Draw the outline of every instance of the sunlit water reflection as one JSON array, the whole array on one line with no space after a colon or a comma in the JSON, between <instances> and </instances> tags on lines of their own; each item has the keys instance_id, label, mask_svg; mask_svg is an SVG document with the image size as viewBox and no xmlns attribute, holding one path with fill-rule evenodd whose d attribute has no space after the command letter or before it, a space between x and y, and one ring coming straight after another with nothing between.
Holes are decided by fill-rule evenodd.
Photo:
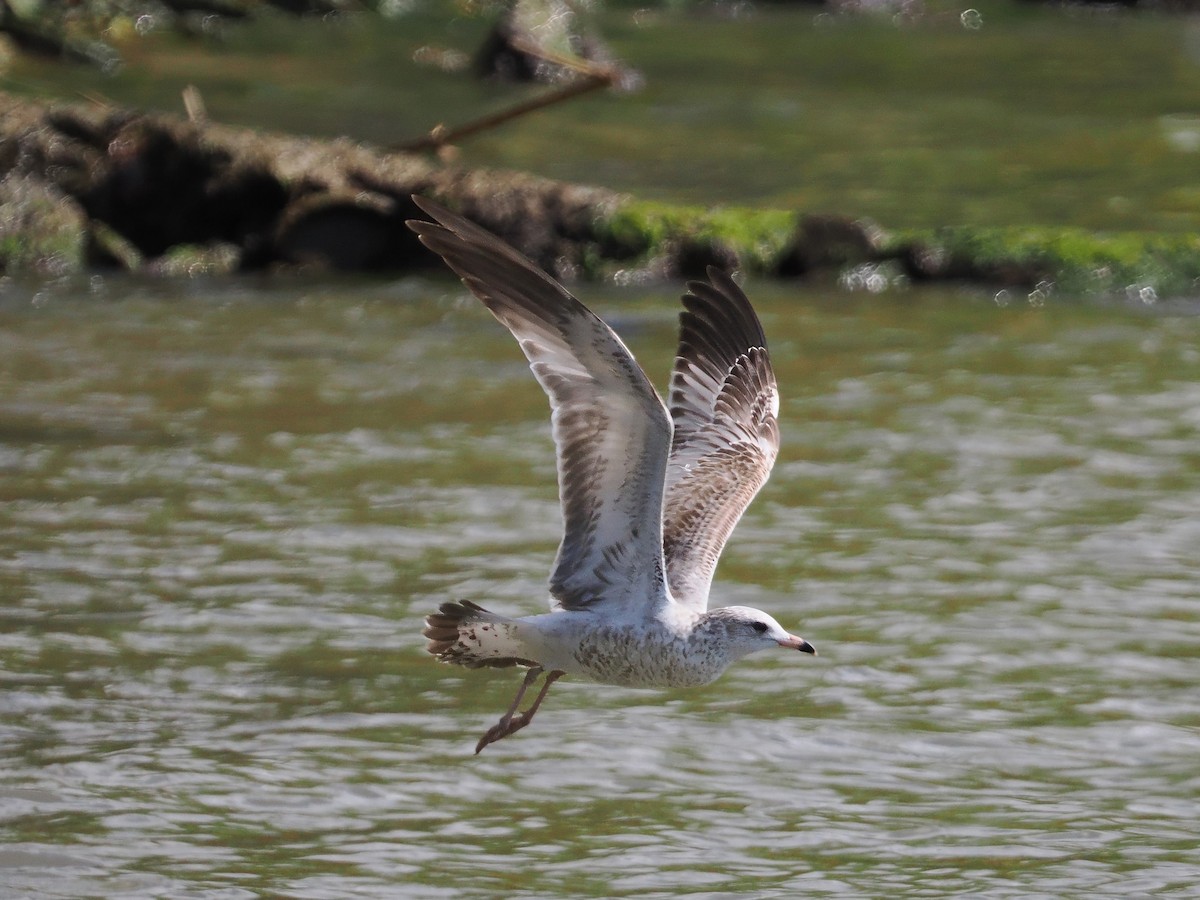
<instances>
[{"instance_id":1,"label":"sunlit water reflection","mask_svg":"<svg viewBox=\"0 0 1200 900\"><path fill-rule=\"evenodd\" d=\"M505 612L539 612L559 527L545 402L508 335L448 280L375 286L190 289L187 298L115 282L102 297L53 296L36 307L14 291L0 304L0 714L3 895L58 897L676 896L687 893L749 896L1188 895L1200 878L1196 828L1200 783L1200 556L1200 321L1183 305L1168 316L1056 299L1041 308L998 308L984 296L916 293L852 296L812 288L754 284L783 388L784 450L773 479L738 531L718 574L717 602L760 605L815 642L821 657L753 656L706 690L661 693L561 683L533 727L473 758L473 742L510 699L517 676L443 668L423 654L419 618L445 597L469 598ZM589 291L661 384L673 350L676 288Z\"/></svg>"}]
</instances>

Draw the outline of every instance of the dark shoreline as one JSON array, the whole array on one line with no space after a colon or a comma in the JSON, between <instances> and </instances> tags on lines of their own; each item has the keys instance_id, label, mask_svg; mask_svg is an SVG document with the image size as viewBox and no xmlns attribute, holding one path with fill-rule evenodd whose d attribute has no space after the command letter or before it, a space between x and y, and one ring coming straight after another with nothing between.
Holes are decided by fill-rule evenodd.
<instances>
[{"instance_id":1,"label":"dark shoreline","mask_svg":"<svg viewBox=\"0 0 1200 900\"><path fill-rule=\"evenodd\" d=\"M565 183L518 172L465 169L426 156L381 150L346 138L323 140L96 105L45 102L0 91L0 266L6 274L36 277L113 269L163 275L302 270L396 273L430 267L434 262L403 225L418 213L409 196L425 193L501 235L549 271L567 280L613 277L691 277L711 264L771 277L802 277L810 273L874 273L885 280L948 280L1030 289L1052 283L1074 294L1150 290L1154 295L1195 294L1200 283L1200 238L1194 235L1101 235L1068 228L952 228L892 233L849 217L675 206L642 201L602 188Z\"/></svg>"}]
</instances>

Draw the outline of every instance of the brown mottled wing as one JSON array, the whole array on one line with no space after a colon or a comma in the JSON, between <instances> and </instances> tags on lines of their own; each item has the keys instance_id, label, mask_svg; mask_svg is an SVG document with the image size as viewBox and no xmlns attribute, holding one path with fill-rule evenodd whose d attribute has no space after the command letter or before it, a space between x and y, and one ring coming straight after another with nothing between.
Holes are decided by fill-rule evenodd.
<instances>
[{"instance_id":1,"label":"brown mottled wing","mask_svg":"<svg viewBox=\"0 0 1200 900\"><path fill-rule=\"evenodd\" d=\"M520 253L489 232L421 197L413 200L440 224L410 220L409 227L461 277L464 283L517 338L535 376L550 398L564 530L550 582L552 605L568 609L615 604L609 614L647 615L650 600L663 597L662 497L672 426L663 402L619 337L569 292Z\"/></svg>"},{"instance_id":2,"label":"brown mottled wing","mask_svg":"<svg viewBox=\"0 0 1200 900\"><path fill-rule=\"evenodd\" d=\"M675 428L668 465L664 506L664 546L669 586L676 601L700 611L707 609L710 584L721 552L737 521L770 474L779 446L777 387L762 327L746 296L727 274L710 266L707 282L690 282L682 303L680 344L670 384L670 410Z\"/></svg>"}]
</instances>

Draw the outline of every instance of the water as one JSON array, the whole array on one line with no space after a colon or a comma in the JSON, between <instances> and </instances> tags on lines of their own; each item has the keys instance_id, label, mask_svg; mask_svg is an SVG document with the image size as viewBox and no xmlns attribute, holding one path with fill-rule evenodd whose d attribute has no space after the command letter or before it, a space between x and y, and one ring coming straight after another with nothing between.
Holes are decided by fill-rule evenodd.
<instances>
[{"instance_id":1,"label":"water","mask_svg":"<svg viewBox=\"0 0 1200 900\"><path fill-rule=\"evenodd\" d=\"M784 448L773 478L738 529L717 573L716 603L758 605L818 645L822 656L756 655L702 691L650 692L559 682L533 726L473 757L473 743L509 702L519 676L440 667L422 651L421 617L449 596L514 614L540 611L559 526L545 401L508 336L450 280L210 282L169 285L111 278L0 295L0 897L387 897L1198 896L1200 783L1200 562L1200 318L1193 300L1150 305L944 290L850 294L819 285L751 284L782 384ZM559 107L462 147L463 163L518 167L679 202L759 204L878 217L884 225L1043 223L1118 229L1197 230L1193 143L1184 139L1200 80L1194 26L1168 17L1098 16L985 4L979 31L961 28L958 9L900 26L763 8L740 20L609 10L602 26L619 54L646 73L646 90ZM122 48L130 65L113 78L21 61L5 86L178 110L181 87L197 83L215 120L392 142L511 103L522 92L411 66L411 50L429 41L470 49L484 24L429 11L387 25L360 17L333 29L281 20L231 32L216 47L157 35ZM585 289L663 385L673 350L677 285L620 289Z\"/></svg>"},{"instance_id":2,"label":"water","mask_svg":"<svg viewBox=\"0 0 1200 900\"><path fill-rule=\"evenodd\" d=\"M558 530L545 401L507 334L451 281L159 285L110 279L85 297L51 287L34 298L11 286L0 307L0 869L0 896L227 898L678 896L1197 896L1200 781L1200 562L1200 320L1191 304L1146 310L1053 297L1040 309L958 291L849 295L821 287L753 283L782 385L784 448L772 480L737 531L718 572L716 602L759 605L819 646L821 657L760 653L700 691L653 692L559 682L533 726L473 757L474 741L509 702L519 676L440 667L423 652L419 619L445 597L467 598L507 613L539 612ZM622 332L661 385L674 347L675 287L582 291Z\"/></svg>"}]
</instances>

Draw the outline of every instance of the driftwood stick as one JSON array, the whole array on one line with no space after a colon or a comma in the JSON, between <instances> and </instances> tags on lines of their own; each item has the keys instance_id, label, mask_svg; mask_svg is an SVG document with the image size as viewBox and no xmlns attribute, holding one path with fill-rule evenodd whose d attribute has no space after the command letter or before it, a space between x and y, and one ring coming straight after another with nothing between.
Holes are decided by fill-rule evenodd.
<instances>
[{"instance_id":1,"label":"driftwood stick","mask_svg":"<svg viewBox=\"0 0 1200 900\"><path fill-rule=\"evenodd\" d=\"M499 112L485 116L454 128L440 124L430 131L428 135L410 142L394 145L390 149L405 152L419 152L435 150L473 135L499 126L507 122L538 110L613 84L614 75L608 72L601 74L592 74L542 95L517 104Z\"/></svg>"},{"instance_id":2,"label":"driftwood stick","mask_svg":"<svg viewBox=\"0 0 1200 900\"><path fill-rule=\"evenodd\" d=\"M393 146L389 149L404 152L421 152L439 149L480 132L494 128L514 119L601 88L615 85L619 80L619 73L613 65L599 64L580 58L567 56L546 50L523 38L514 38L511 42L514 48L525 54L578 73L583 77L540 96L517 104L505 110L477 119L455 128L449 128L443 124L436 125L427 136Z\"/></svg>"}]
</instances>

